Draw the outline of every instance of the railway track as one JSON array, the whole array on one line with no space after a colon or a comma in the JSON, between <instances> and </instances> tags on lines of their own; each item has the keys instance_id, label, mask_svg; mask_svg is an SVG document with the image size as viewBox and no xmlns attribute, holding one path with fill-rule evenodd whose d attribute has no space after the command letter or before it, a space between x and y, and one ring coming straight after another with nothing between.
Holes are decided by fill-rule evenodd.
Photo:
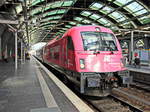
<instances>
[{"instance_id":1,"label":"railway track","mask_svg":"<svg viewBox=\"0 0 150 112\"><path fill-rule=\"evenodd\" d=\"M100 112L98 111L103 112L132 112L132 111L129 107L124 104L124 105L118 100L115 98L111 96L108 96L108 97L96 99L90 99L92 98L85 100L90 104L95 108L96 108L97 112Z\"/></svg>"},{"instance_id":2,"label":"railway track","mask_svg":"<svg viewBox=\"0 0 150 112\"><path fill-rule=\"evenodd\" d=\"M122 88L118 89L113 89L112 94L113 96L121 100L137 109L142 112L144 111L145 112L150 112L150 94L147 92L140 90L136 88Z\"/></svg>"},{"instance_id":3,"label":"railway track","mask_svg":"<svg viewBox=\"0 0 150 112\"><path fill-rule=\"evenodd\" d=\"M130 85L130 86L134 88L141 89L139 90L144 90L146 92L150 92L150 85L140 83L136 82L135 82Z\"/></svg>"}]
</instances>

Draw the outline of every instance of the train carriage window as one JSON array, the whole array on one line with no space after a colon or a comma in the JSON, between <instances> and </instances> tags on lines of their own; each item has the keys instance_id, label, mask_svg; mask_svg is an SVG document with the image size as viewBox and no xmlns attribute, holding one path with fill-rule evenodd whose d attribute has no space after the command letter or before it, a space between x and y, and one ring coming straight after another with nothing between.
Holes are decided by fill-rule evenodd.
<instances>
[{"instance_id":1,"label":"train carriage window","mask_svg":"<svg viewBox=\"0 0 150 112\"><path fill-rule=\"evenodd\" d=\"M74 47L73 42L71 37L67 37L67 49L72 50L74 50Z\"/></svg>"}]
</instances>

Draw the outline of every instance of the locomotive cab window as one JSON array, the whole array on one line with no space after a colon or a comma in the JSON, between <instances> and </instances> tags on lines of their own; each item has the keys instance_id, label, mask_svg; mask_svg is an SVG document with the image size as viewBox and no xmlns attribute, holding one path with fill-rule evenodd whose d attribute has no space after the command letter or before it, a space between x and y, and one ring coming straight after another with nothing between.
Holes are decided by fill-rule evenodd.
<instances>
[{"instance_id":1,"label":"locomotive cab window","mask_svg":"<svg viewBox=\"0 0 150 112\"><path fill-rule=\"evenodd\" d=\"M82 32L81 34L83 42L83 46L85 51L116 51L118 50L116 44L116 40L113 34L108 33L104 32Z\"/></svg>"},{"instance_id":2,"label":"locomotive cab window","mask_svg":"<svg viewBox=\"0 0 150 112\"><path fill-rule=\"evenodd\" d=\"M74 47L73 42L71 37L67 37L67 49L72 50L74 50Z\"/></svg>"}]
</instances>

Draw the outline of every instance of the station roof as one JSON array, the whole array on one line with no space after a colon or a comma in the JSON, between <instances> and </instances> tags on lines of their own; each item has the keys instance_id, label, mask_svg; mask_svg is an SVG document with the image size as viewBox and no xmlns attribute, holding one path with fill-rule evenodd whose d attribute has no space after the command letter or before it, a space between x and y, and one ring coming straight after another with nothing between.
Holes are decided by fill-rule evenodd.
<instances>
[{"instance_id":1,"label":"station roof","mask_svg":"<svg viewBox=\"0 0 150 112\"><path fill-rule=\"evenodd\" d=\"M27 32L24 33L25 39L25 41L27 41L27 37L31 40L29 41L33 43L37 42L42 41L47 41L57 36L59 36L63 34L66 30L74 26L89 25L99 25L107 27L113 30L117 35L121 35L120 30L129 29L136 30L134 29L143 30L150 30L150 1L148 0L24 0L1 0L0 5L1 3L0 13L4 14L8 14L12 16L19 21L20 24L16 27L23 29L22 30Z\"/></svg>"}]
</instances>

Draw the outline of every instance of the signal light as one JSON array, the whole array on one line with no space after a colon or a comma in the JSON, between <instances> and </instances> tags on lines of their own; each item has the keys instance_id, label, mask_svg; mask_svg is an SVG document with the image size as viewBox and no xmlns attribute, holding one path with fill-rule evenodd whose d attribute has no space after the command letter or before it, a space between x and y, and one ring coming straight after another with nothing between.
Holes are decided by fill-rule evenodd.
<instances>
[{"instance_id":1,"label":"signal light","mask_svg":"<svg viewBox=\"0 0 150 112\"><path fill-rule=\"evenodd\" d=\"M95 31L99 31L98 32L102 30L98 27L94 28L97 30Z\"/></svg>"},{"instance_id":2,"label":"signal light","mask_svg":"<svg viewBox=\"0 0 150 112\"><path fill-rule=\"evenodd\" d=\"M80 67L81 69L85 69L85 63L84 59L80 59Z\"/></svg>"}]
</instances>

